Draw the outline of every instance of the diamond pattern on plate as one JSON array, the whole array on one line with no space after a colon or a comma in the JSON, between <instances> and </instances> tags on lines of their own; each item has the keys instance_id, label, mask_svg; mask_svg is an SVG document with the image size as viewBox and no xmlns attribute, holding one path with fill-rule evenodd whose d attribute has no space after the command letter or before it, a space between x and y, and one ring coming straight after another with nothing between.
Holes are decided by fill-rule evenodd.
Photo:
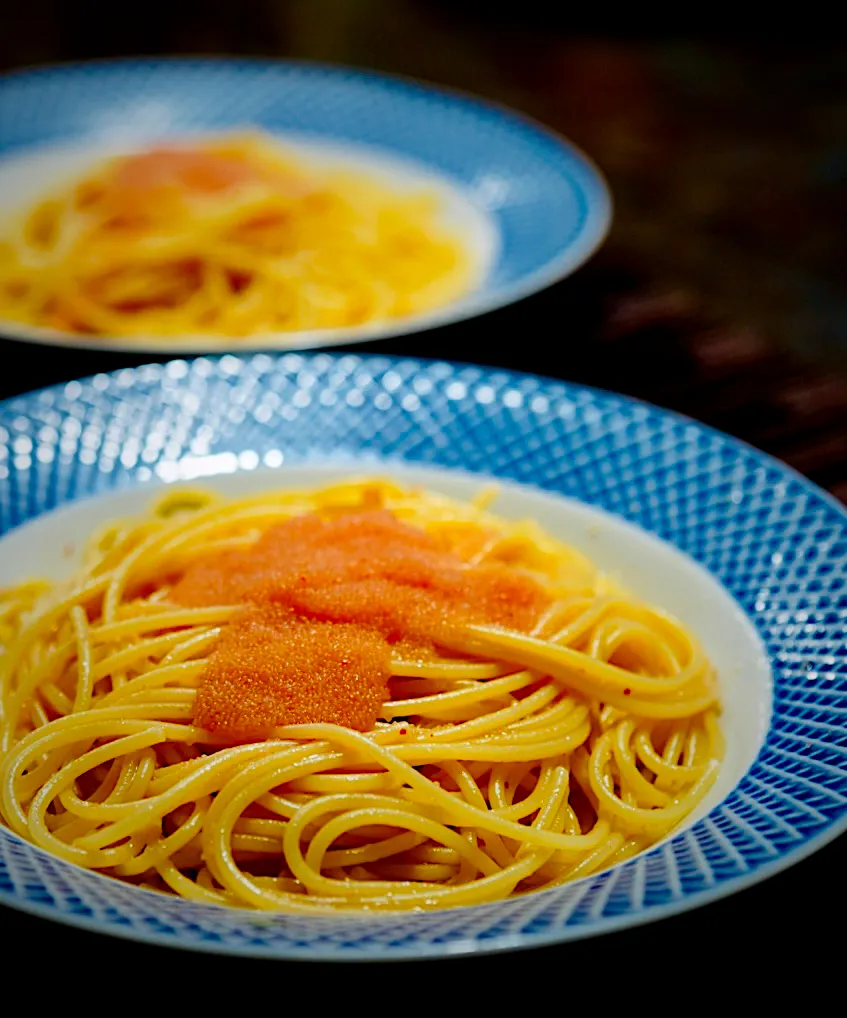
<instances>
[{"instance_id":1,"label":"diamond pattern on plate","mask_svg":"<svg viewBox=\"0 0 847 1018\"><path fill-rule=\"evenodd\" d=\"M800 847L830 836L847 824L847 590L847 529L844 511L803 479L749 448L677 416L623 398L558 382L471 367L373 357L263 354L145 366L74 382L0 404L0 534L58 504L156 477L171 479L199 461L227 470L323 461L399 460L473 471L535 484L621 514L686 551L717 575L750 616L770 652L775 674L774 715L764 747L743 781L710 815L651 851L607 873L541 894L473 908L398 917L348 918L255 915L166 899L66 865L0 830L0 900L132 938L231 952L284 957L415 957L550 942L645 919L720 895L787 863Z\"/></svg>"}]
</instances>

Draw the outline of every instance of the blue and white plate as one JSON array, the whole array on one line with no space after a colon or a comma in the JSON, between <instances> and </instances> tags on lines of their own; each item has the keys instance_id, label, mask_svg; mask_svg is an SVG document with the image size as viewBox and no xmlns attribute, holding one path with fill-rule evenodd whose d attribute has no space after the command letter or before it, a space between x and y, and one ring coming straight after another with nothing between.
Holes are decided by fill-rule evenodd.
<instances>
[{"instance_id":1,"label":"blue and white plate","mask_svg":"<svg viewBox=\"0 0 847 1018\"><path fill-rule=\"evenodd\" d=\"M467 493L494 476L504 487L499 512L534 516L555 534L579 546L638 595L673 611L698 634L719 671L728 749L719 784L686 826L646 853L597 876L514 900L438 912L367 917L258 914L191 903L131 887L60 861L0 828L0 902L101 932L201 950L284 958L383 959L452 955L548 944L649 921L703 904L763 879L822 846L847 827L847 646L847 515L840 505L789 469L741 443L680 417L622 397L535 377L443 363L328 355L256 354L134 368L54 387L0 405L0 587L35 571L58 575L68 567L64 550L108 516L140 511L153 485L201 481L227 491L317 482L337 475L377 471L410 477L455 494Z\"/></svg>"},{"instance_id":2,"label":"blue and white plate","mask_svg":"<svg viewBox=\"0 0 847 1018\"><path fill-rule=\"evenodd\" d=\"M441 192L444 219L462 232L474 260L476 284L466 296L435 312L389 323L240 340L224 337L120 337L88 338L0 321L0 334L24 340L159 353L340 344L412 332L472 317L518 300L567 275L589 258L605 237L611 218L611 200L601 175L585 157L563 139L513 112L474 98L386 76L339 68L294 63L226 60L137 60L54 67L19 73L0 79L0 220L106 156L136 149L164 136L181 138L253 126L271 133L309 159L363 167L401 187L422 184Z\"/></svg>"}]
</instances>

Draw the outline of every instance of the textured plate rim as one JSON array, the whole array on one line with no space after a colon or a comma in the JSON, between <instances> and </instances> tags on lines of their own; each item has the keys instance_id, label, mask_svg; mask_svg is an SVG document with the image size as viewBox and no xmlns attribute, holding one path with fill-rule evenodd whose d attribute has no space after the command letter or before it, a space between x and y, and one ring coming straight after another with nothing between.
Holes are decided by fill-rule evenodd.
<instances>
[{"instance_id":1,"label":"textured plate rim","mask_svg":"<svg viewBox=\"0 0 847 1018\"><path fill-rule=\"evenodd\" d=\"M94 917L58 912L50 905L18 899L13 892L0 889L0 905L68 926L129 941L206 954L282 960L345 963L402 962L477 956L542 948L652 924L657 921L697 909L762 883L820 850L847 831L847 811L828 826L750 872L726 878L721 883L661 905L644 906L636 913L602 918L586 926L568 926L536 932L503 935L482 941L469 936L449 943L418 945L389 950L378 947L354 955L341 945L315 949L288 944L278 949L199 942L186 943L182 939L110 924ZM402 365L423 369L441 367L454 372L470 369L512 380L534 380L544 388L561 385L572 393L584 392L613 403L642 406L656 416L665 417L716 437L793 480L806 492L836 512L847 535L847 508L832 495L786 463L742 440L678 411L666 409L636 397L534 373L457 361L376 354L326 354L320 355L335 361L349 358L361 366L376 365L385 370ZM35 401L43 393L61 391L69 382L62 382L0 400L0 412L19 400ZM55 857L3 827L3 833L31 851L55 861ZM292 355L307 360L316 355L292 350L266 354L276 362ZM127 368L87 376L76 380L83 385L98 377L113 378ZM227 353L203 358L215 364L228 357L247 362L252 358ZM572 887L585 884L619 867L573 881ZM369 917L347 916L344 921L366 923ZM137 888L140 896L159 898L157 893ZM231 910L213 905L205 907L226 914ZM487 905L465 906L462 911L482 909ZM646 859L656 850L649 849L638 856ZM109 876L93 873L100 880L111 883ZM19 526L44 514L39 513L20 522ZM560 494L539 484L538 490ZM772 733L773 714L765 738ZM61 504L70 505L81 499L75 498ZM163 370L167 362L154 365ZM143 370L146 364L128 370Z\"/></svg>"},{"instance_id":2,"label":"textured plate rim","mask_svg":"<svg viewBox=\"0 0 847 1018\"><path fill-rule=\"evenodd\" d=\"M282 950L260 949L252 945L219 945L213 942L186 942L178 937L164 939L160 934L109 924L95 918L54 912L49 906L33 902L22 902L11 897L8 892L0 891L0 905L67 927L125 941L199 954L284 961L343 964L405 963L477 957L547 948L575 941L585 941L631 929L644 927L731 897L767 880L807 858L838 838L847 828L847 816L829 828L751 874L730 879L715 889L696 892L688 897L632 916L616 916L586 927L566 927L560 930L508 935L481 942L470 938L442 944L429 944L388 951L377 948L355 955L346 952L344 948L304 948L288 945ZM30 849L49 855L5 828L6 833ZM139 888L137 893L150 897L161 897L158 893ZM368 922L367 918L348 916L343 921ZM588 875L571 886L575 886L597 878ZM208 905L207 908L227 912L226 906ZM101 874L94 875L107 882L113 879ZM465 910L485 906L464 906Z\"/></svg>"},{"instance_id":3,"label":"textured plate rim","mask_svg":"<svg viewBox=\"0 0 847 1018\"><path fill-rule=\"evenodd\" d=\"M165 343L142 336L103 336L96 339L0 318L0 338L15 342L49 346L178 357L266 352L290 352L368 342L414 334L480 317L523 300L559 282L587 263L608 238L615 207L607 179L593 159L569 139L535 118L499 102L462 90L407 76L329 62L288 59L165 56L104 59L48 63L0 74L0 90L6 81L23 81L82 74L96 68L132 69L158 65L175 69L226 66L269 70L301 69L313 74L329 73L340 78L359 79L416 96L440 96L451 103L503 120L525 135L536 134L567 154L585 179L574 186L580 200L590 207L576 237L559 254L514 283L485 293L484 277L470 293L434 311L386 323L321 330L272 334L236 341L224 336L191 336L165 337ZM0 136L0 161L8 151ZM21 146L13 146L12 153L23 150Z\"/></svg>"}]
</instances>

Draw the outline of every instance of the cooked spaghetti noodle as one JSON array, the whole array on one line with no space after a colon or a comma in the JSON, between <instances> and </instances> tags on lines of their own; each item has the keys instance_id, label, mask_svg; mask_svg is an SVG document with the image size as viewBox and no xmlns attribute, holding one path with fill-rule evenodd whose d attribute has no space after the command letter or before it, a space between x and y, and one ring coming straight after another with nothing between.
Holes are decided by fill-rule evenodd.
<instances>
[{"instance_id":1,"label":"cooked spaghetti noodle","mask_svg":"<svg viewBox=\"0 0 847 1018\"><path fill-rule=\"evenodd\" d=\"M722 753L716 683L705 654L680 623L616 590L584 557L527 522L506 521L489 512L487 492L472 504L367 478L315 491L287 490L230 502L201 491L169 492L142 518L115 522L95 537L74 580L60 585L34 581L0 592L3 745L0 754L0 813L12 831L61 858L134 884L202 902L280 911L429 909L485 902L559 885L622 861L662 838L688 815L714 780Z\"/></svg>"},{"instance_id":2,"label":"cooked spaghetti noodle","mask_svg":"<svg viewBox=\"0 0 847 1018\"><path fill-rule=\"evenodd\" d=\"M471 285L472 269L466 249L441 223L434 194L396 191L360 173L302 165L258 135L155 149L108 160L87 175L43 199L0 233L0 318L72 333L118 337L221 336L242 337L360 325L423 313L452 301Z\"/></svg>"}]
</instances>

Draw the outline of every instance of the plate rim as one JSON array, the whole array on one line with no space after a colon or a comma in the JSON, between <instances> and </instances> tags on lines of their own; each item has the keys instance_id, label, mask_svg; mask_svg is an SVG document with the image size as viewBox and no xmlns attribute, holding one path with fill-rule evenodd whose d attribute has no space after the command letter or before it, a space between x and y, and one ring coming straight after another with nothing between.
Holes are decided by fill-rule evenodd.
<instances>
[{"instance_id":1,"label":"plate rim","mask_svg":"<svg viewBox=\"0 0 847 1018\"><path fill-rule=\"evenodd\" d=\"M226 945L203 941L187 943L177 935L170 936L106 922L96 917L59 912L52 906L20 899L13 892L0 889L0 905L69 926L132 941L210 954L327 962L355 962L432 960L440 958L478 956L546 947L642 926L699 908L762 883L822 849L847 831L847 810L822 830L753 869L660 905L643 906L636 912L601 918L587 925L551 927L537 932L510 933L481 941L470 934L444 944L427 943L395 948L375 947L359 953L340 945L301 947L291 943L277 948L252 944ZM790 465L751 444L681 412L665 408L638 397L541 374L462 361L372 353L291 351L250 351L240 355L227 352L196 359L219 362L229 357L245 363L259 356L278 363L288 357L308 361L320 356L334 362L349 358L359 367L371 366L376 373L403 365L417 369L445 368L454 374L468 369L481 373L479 381L497 375L510 380L535 380L543 388L559 387L571 394L585 392L618 404L643 406L651 413L703 431L788 476L809 494L823 501L838 517L847 535L847 506ZM171 362L191 363L193 359L175 358L171 361L129 366L53 384L0 400L0 414L18 401L36 401L43 392L61 392L71 380L83 385L99 377L113 378L126 371L139 372L151 366L164 373ZM3 827L4 833L29 850L55 861L55 857ZM618 867L576 880L571 886L588 885ZM373 917L343 916L341 922L366 922ZM45 513L40 511L6 531L4 535ZM91 494L66 500L54 508L72 505ZM496 903L463 907L462 911L482 909ZM205 906L227 915L231 911L221 906ZM645 859L658 849L652 847L637 856ZM723 580L697 560L723 587ZM765 738L773 731L774 709ZM658 540L668 540L648 528L644 528ZM534 484L541 491L558 494L540 484ZM112 883L110 877L94 872L99 879ZM766 646L768 661L774 660L771 650ZM635 526L643 525L622 515ZM147 896L155 892L136 889Z\"/></svg>"},{"instance_id":2,"label":"plate rim","mask_svg":"<svg viewBox=\"0 0 847 1018\"><path fill-rule=\"evenodd\" d=\"M191 336L167 337L165 343L139 336L113 336L89 337L0 318L0 338L13 342L43 346L172 357L264 352L281 353L359 344L413 335L481 317L519 302L563 280L588 263L608 239L616 205L608 179L595 160L565 135L526 112L469 91L406 75L328 61L283 58L162 55L158 57L108 57L86 61L48 62L0 74L0 91L7 82L32 81L78 75L99 69L128 70L161 66L177 70L210 67L241 67L264 71L291 69L357 79L414 96L441 96L444 100L505 122L527 134L536 134L569 156L584 178L575 189L588 211L575 239L531 273L507 286L488 292L477 288L444 307L422 314L385 323L311 331L278 332L259 337ZM7 146L0 135L0 162L41 144Z\"/></svg>"},{"instance_id":3,"label":"plate rim","mask_svg":"<svg viewBox=\"0 0 847 1018\"><path fill-rule=\"evenodd\" d=\"M844 834L847 827L847 815L824 831L750 874L734 877L712 889L705 889L633 916L621 914L584 927L567 926L535 933L508 934L481 942L468 936L448 943L429 943L390 949L378 948L355 954L344 947L314 948L288 944L281 950L249 944L223 946L213 941L203 940L188 943L177 935L170 937L121 924L109 924L95 917L53 911L49 905L14 899L9 892L0 890L0 906L69 928L126 941L199 954L268 960L359 965L437 961L458 958L482 957L542 949L646 927L681 914L695 911L761 884L814 854ZM55 858L3 826L3 832L31 850ZM339 916L340 922L367 923L372 916ZM581 878L569 886L586 885L595 878L616 868ZM223 906L208 904L204 907L226 915L235 910ZM158 893L142 888L133 889L144 896L161 897ZM463 911L487 907L483 905L460 906ZM94 872L94 876L103 881L113 881L110 877ZM648 850L635 857L645 857L653 850ZM73 863L66 864L76 869L83 869ZM278 916L285 913L267 913Z\"/></svg>"}]
</instances>

